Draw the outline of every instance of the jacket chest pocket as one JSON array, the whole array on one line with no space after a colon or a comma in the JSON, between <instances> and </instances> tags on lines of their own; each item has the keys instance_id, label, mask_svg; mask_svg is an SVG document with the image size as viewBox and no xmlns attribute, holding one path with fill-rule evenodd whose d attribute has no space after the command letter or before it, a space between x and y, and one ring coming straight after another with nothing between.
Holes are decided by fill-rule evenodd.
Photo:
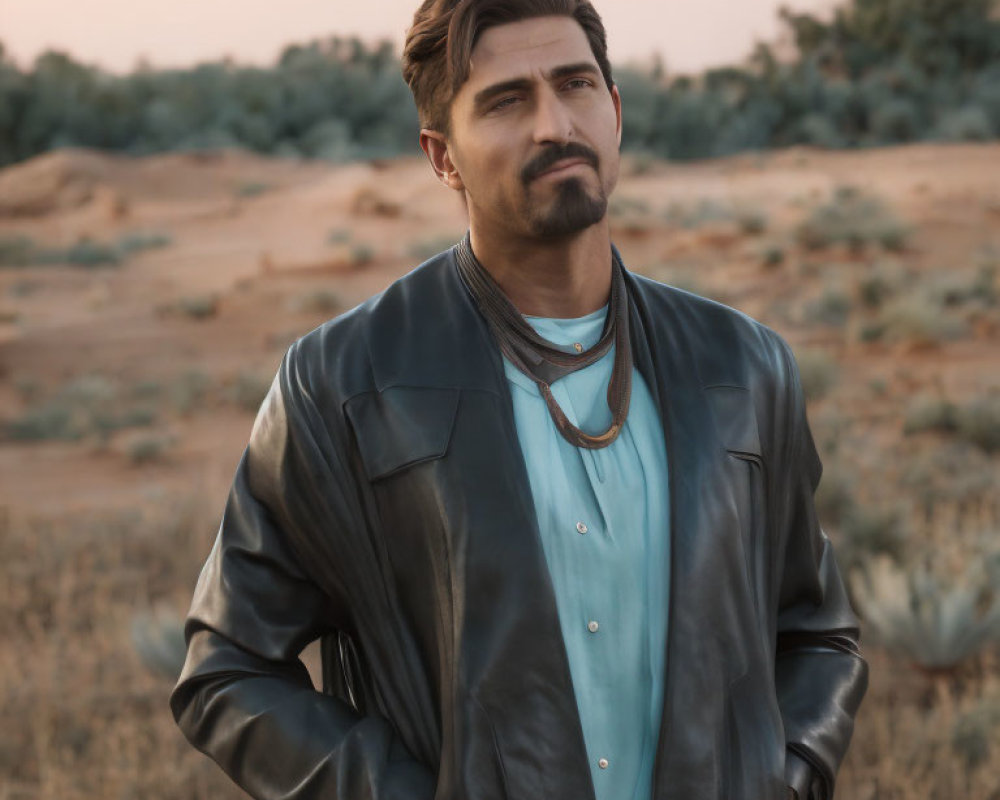
<instances>
[{"instance_id":1,"label":"jacket chest pocket","mask_svg":"<svg viewBox=\"0 0 1000 800\"><path fill-rule=\"evenodd\" d=\"M348 401L345 409L353 429L368 486L363 489L369 516L374 520L374 545L380 552L405 608L426 623L437 619L440 608L449 605L449 552L446 521L442 501L442 466L449 449L459 404L460 391L456 389L390 387L382 391L355 397Z\"/></svg>"},{"instance_id":2,"label":"jacket chest pocket","mask_svg":"<svg viewBox=\"0 0 1000 800\"><path fill-rule=\"evenodd\" d=\"M460 391L456 389L405 387L390 387L385 390L352 397L346 404L345 410L354 431L365 472L370 482L382 481L413 466L442 457L447 452L458 406Z\"/></svg>"},{"instance_id":3,"label":"jacket chest pocket","mask_svg":"<svg viewBox=\"0 0 1000 800\"><path fill-rule=\"evenodd\" d=\"M706 393L713 412L717 434L726 454L727 461L725 468L739 530L738 541L743 553L747 579L759 620L765 607L769 545L766 539L766 466L761 453L755 410L750 392L742 387L717 386L708 388Z\"/></svg>"}]
</instances>

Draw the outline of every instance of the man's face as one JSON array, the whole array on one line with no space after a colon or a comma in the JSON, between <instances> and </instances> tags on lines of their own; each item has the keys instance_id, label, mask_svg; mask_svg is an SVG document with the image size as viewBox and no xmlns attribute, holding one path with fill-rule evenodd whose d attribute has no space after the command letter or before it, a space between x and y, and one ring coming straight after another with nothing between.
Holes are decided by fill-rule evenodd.
<instances>
[{"instance_id":1,"label":"man's face","mask_svg":"<svg viewBox=\"0 0 1000 800\"><path fill-rule=\"evenodd\" d=\"M556 16L525 20L492 28L483 33L472 53L470 77L455 96L451 111L451 130L446 142L448 159L455 170L448 184L466 192L472 224L482 230L538 238L557 238L573 235L605 219L608 197L618 180L621 112L617 87L609 92L583 29L572 18Z\"/></svg>"}]
</instances>

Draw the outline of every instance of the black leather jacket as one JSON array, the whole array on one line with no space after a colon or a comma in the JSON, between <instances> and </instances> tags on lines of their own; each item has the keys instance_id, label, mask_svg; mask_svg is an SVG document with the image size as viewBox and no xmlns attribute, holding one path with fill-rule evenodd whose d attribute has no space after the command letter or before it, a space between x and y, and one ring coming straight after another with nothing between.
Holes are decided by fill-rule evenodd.
<instances>
[{"instance_id":1,"label":"black leather jacket","mask_svg":"<svg viewBox=\"0 0 1000 800\"><path fill-rule=\"evenodd\" d=\"M369 800L593 800L594 791L562 637L499 351L460 279L451 250L433 259L363 305L302 338L287 352L235 476L219 536L200 577L187 625L189 656L170 703L186 736L256 798ZM654 775L655 800L780 800L793 784L802 797L829 798L867 682L867 667L857 651L858 630L827 539L817 523L812 499L821 469L810 435L794 360L778 335L729 308L628 273L635 360L660 409L667 443L673 537L664 708ZM317 693L297 655L317 637L323 640L325 687Z\"/></svg>"}]
</instances>

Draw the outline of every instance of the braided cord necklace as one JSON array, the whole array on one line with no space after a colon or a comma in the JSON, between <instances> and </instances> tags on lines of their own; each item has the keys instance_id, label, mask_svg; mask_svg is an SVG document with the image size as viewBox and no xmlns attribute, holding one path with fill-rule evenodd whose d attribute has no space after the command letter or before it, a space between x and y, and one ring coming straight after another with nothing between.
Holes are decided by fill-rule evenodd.
<instances>
[{"instance_id":1,"label":"braided cord necklace","mask_svg":"<svg viewBox=\"0 0 1000 800\"><path fill-rule=\"evenodd\" d=\"M608 312L601 338L592 349L578 354L565 352L539 336L510 301L490 274L475 257L468 232L456 249L460 275L487 321L503 353L514 366L536 383L557 429L565 440L577 447L588 449L602 449L615 441L623 428L629 409L633 368L628 315L628 296L622 265L613 255L611 295ZM607 401L613 420L607 431L599 435L590 435L571 423L552 395L551 384L560 378L592 365L608 353L613 344L615 348L614 365L607 392Z\"/></svg>"}]
</instances>

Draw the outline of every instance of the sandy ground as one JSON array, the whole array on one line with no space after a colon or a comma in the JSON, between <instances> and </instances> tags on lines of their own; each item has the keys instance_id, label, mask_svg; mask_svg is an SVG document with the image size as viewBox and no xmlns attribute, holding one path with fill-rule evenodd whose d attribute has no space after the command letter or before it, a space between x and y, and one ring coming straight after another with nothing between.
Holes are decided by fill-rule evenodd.
<instances>
[{"instance_id":1,"label":"sandy ground","mask_svg":"<svg viewBox=\"0 0 1000 800\"><path fill-rule=\"evenodd\" d=\"M186 370L196 369L225 382L245 368L272 375L287 344L337 310L302 310L303 299L332 290L344 310L374 293L464 232L465 214L456 196L435 182L426 164L417 160L342 166L263 159L244 153L173 155L138 159L62 150L0 172L0 239L21 234L44 246L66 246L84 237L107 242L134 231L161 232L172 240L166 247L136 253L117 268L42 266L0 269L0 418L14 419L73 379L96 374L123 386L146 382L170 383ZM861 343L842 329L810 325L801 308L824 287L851 284L874 261L895 261L920 274L940 277L970 269L974 254L1000 245L1000 145L919 147L839 153L796 150L685 165L628 163L616 196L615 239L632 269L703 291L763 319L799 346L823 346L845 369L838 400L886 437L898 432L900 403L923 389L963 394L1000 386L1000 335L993 320L980 321L975 334L935 347ZM136 431L115 432L107 441L0 443L0 504L16 511L50 513L93 507L140 504L152 496L187 489L221 497L253 423L250 412L216 402L186 417L164 412L155 424L172 443L166 455L137 468L125 452ZM844 184L878 195L915 231L904 255L801 252L791 233L807 212ZM759 212L767 219L765 231L750 235L725 217L678 225L677 217L707 206ZM176 310L176 303L216 297L216 313L201 321ZM761 267L760 251L769 246L788 250L786 264L771 270ZM887 393L875 402L860 401L861 388L878 380L888 383Z\"/></svg>"},{"instance_id":2,"label":"sandy ground","mask_svg":"<svg viewBox=\"0 0 1000 800\"><path fill-rule=\"evenodd\" d=\"M463 235L463 205L417 160L343 166L262 159L243 153L126 158L63 150L0 172L0 264L20 236L39 249L67 248L82 239L113 244L138 233L159 234L165 246L134 251L117 266L0 265L0 573L0 692L0 798L144 797L189 800L244 797L209 761L186 745L165 708L178 669L180 622L260 401L289 343L369 296ZM1000 376L1000 144L970 146L927 146L842 153L796 150L684 165L628 159L612 207L613 236L631 269L733 305L771 325L791 342L813 395L808 412L826 470L817 503L844 570L903 539L902 561L957 575L1000 556L1000 437ZM873 679L839 783L838 796L869 800L957 797L995 800L1000 768L996 753L970 767L995 737L1000 694L997 647L964 659L956 669L930 673L877 646L862 623ZM844 187L880 200L909 232L894 245L805 247L799 228ZM917 401L993 408L974 442L953 431L906 432ZM886 226L875 206L850 224ZM315 676L318 657L312 646L303 657ZM150 612L163 613L164 626L150 623Z\"/></svg>"}]
</instances>

